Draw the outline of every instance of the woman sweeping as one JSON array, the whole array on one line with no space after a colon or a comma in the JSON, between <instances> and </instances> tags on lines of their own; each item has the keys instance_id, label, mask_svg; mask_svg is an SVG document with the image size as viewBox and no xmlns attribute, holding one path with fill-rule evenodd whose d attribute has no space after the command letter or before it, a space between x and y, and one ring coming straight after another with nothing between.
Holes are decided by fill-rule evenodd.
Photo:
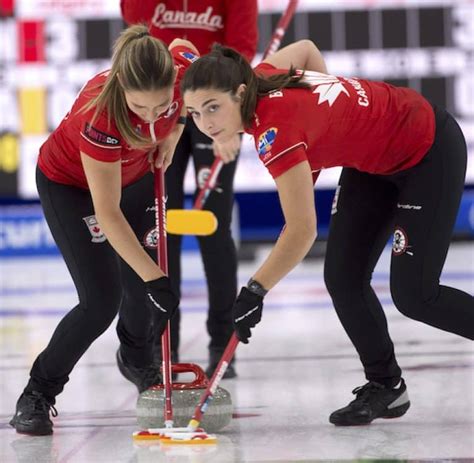
<instances>
[{"instance_id":1,"label":"woman sweeping","mask_svg":"<svg viewBox=\"0 0 474 463\"><path fill-rule=\"evenodd\" d=\"M390 235L394 235L390 277L391 294L396 308L408 317L470 339L474 338L474 300L470 294L438 284L463 190L467 156L464 137L454 118L442 108L434 106L413 90L365 80L328 75L323 57L311 41L299 41L277 52L253 70L241 55L229 48L219 47L193 64L186 73L181 86L186 106L199 129L221 144L225 144L239 131L253 135L258 156L275 180L285 220L285 227L269 256L241 290L233 307L234 326L240 340L247 344L253 327L261 321L264 295L304 258L316 238L316 216L313 186L320 171L325 168L343 166L333 208L325 262L325 282L340 320L358 353L368 382L354 390L355 400L330 415L330 421L337 426L369 424L374 418L401 417L409 408L407 389L398 364L382 307L371 286L371 274Z\"/></svg>"},{"instance_id":2,"label":"woman sweeping","mask_svg":"<svg viewBox=\"0 0 474 463\"><path fill-rule=\"evenodd\" d=\"M161 381L159 366L152 362L153 333L152 324L154 311L156 331L162 332L179 303L168 279L154 260L156 249L153 178L150 172L150 163L165 169L170 163L184 126L182 103L179 91L179 83L184 71L197 56L194 46L186 40L174 40L168 48L159 40L150 36L145 26L134 26L124 31L115 43L111 69L92 78L80 92L71 110L41 148L37 168L37 185L45 216L54 238L65 260L77 290L79 302L59 323L48 345L34 362L28 383L17 403L16 412L10 423L18 432L36 435L52 434L51 409L55 415L55 398L63 389L73 368L94 340L106 330L119 313L117 331L120 342L117 359L120 372L136 385L140 392Z\"/></svg>"}]
</instances>

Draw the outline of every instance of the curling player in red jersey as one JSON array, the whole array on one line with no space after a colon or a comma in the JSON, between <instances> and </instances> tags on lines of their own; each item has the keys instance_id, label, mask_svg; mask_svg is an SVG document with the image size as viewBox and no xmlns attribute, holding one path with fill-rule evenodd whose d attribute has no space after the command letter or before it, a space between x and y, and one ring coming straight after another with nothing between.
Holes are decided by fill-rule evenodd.
<instances>
[{"instance_id":1,"label":"curling player in red jersey","mask_svg":"<svg viewBox=\"0 0 474 463\"><path fill-rule=\"evenodd\" d=\"M396 418L405 414L410 405L406 386L396 358L383 309L371 286L371 274L389 238L393 236L390 281L392 299L398 310L410 318L469 339L474 339L474 299L470 294L439 283L464 186L467 155L465 139L455 119L444 109L432 104L414 90L362 79L328 75L323 56L311 41L304 40L285 47L252 69L244 57L233 49L218 46L209 54L195 61L185 74L181 85L184 101L198 128L224 146L238 133L246 132L254 136L257 155L275 181L285 220L285 227L268 257L239 293L233 308L234 326L239 339L247 344L253 327L261 321L264 296L304 258L316 238L317 228L313 187L320 170L336 166L343 167L333 204L324 271L325 282L340 320L361 359L368 383L353 390L356 399L330 415L330 423L341 426L368 424L376 418Z\"/></svg>"}]
</instances>

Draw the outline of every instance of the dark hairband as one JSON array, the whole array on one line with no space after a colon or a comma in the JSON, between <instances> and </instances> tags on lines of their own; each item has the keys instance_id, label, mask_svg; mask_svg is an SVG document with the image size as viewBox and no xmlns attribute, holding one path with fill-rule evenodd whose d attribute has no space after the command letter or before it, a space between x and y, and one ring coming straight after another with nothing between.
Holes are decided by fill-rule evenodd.
<instances>
[{"instance_id":1,"label":"dark hairband","mask_svg":"<svg viewBox=\"0 0 474 463\"><path fill-rule=\"evenodd\" d=\"M145 36L149 36L150 35L148 31L143 31L145 32L141 32L136 35L136 38L139 39Z\"/></svg>"}]
</instances>

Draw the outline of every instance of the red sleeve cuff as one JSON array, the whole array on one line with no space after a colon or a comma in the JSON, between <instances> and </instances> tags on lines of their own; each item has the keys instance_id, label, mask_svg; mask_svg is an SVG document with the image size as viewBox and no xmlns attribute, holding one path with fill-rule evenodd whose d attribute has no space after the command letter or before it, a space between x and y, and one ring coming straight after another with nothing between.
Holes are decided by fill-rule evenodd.
<instances>
[{"instance_id":1,"label":"red sleeve cuff","mask_svg":"<svg viewBox=\"0 0 474 463\"><path fill-rule=\"evenodd\" d=\"M80 136L79 147L80 151L97 160L107 162L113 162L117 161L121 159L121 155L122 147L119 141L115 138L113 138L114 141L117 140L118 144L110 144L100 143L99 141L95 141L89 138L85 133L81 131Z\"/></svg>"},{"instance_id":2,"label":"red sleeve cuff","mask_svg":"<svg viewBox=\"0 0 474 463\"><path fill-rule=\"evenodd\" d=\"M308 160L304 147L303 141L302 143L297 145L292 149L282 152L282 155L277 155L270 163L266 164L268 170L274 179L278 177L296 165L300 163Z\"/></svg>"}]
</instances>

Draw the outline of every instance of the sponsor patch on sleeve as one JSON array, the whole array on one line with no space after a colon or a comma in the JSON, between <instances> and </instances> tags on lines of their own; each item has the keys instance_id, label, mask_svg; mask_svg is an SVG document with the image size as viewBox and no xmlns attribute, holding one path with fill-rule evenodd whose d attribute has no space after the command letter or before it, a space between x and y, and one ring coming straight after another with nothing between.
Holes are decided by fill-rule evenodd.
<instances>
[{"instance_id":1,"label":"sponsor patch on sleeve","mask_svg":"<svg viewBox=\"0 0 474 463\"><path fill-rule=\"evenodd\" d=\"M264 156L270 152L272 148L272 146L276 139L276 136L278 132L278 128L272 127L267 130L259 136L258 141L258 153L260 156Z\"/></svg>"},{"instance_id":2,"label":"sponsor patch on sleeve","mask_svg":"<svg viewBox=\"0 0 474 463\"><path fill-rule=\"evenodd\" d=\"M183 52L178 53L183 57L192 63L198 59L199 59L199 56L191 52L187 51Z\"/></svg>"},{"instance_id":3,"label":"sponsor patch on sleeve","mask_svg":"<svg viewBox=\"0 0 474 463\"><path fill-rule=\"evenodd\" d=\"M107 147L119 147L120 143L120 140L113 136L103 132L93 127L90 123L86 122L84 129L84 136L89 140L94 143Z\"/></svg>"}]
</instances>

